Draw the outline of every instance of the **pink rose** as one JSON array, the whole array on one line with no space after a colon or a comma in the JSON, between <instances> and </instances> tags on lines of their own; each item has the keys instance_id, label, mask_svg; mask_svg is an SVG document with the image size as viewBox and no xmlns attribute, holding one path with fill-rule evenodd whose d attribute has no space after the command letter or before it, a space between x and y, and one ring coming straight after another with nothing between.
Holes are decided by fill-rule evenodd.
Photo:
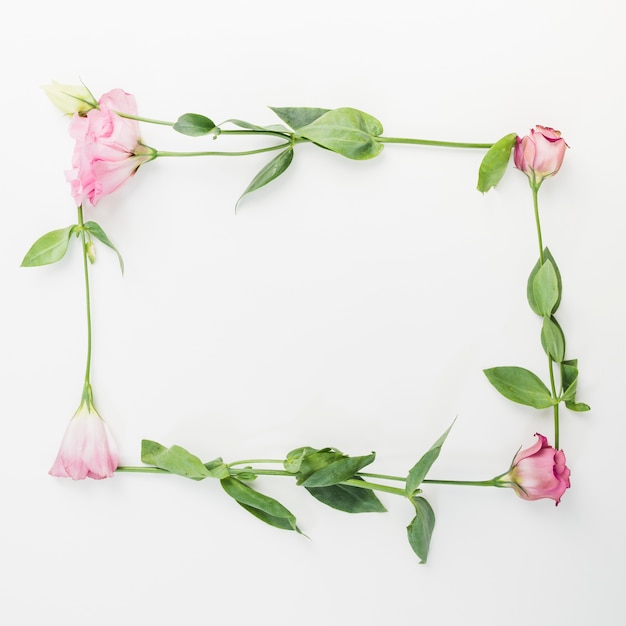
<instances>
[{"instance_id":1,"label":"pink rose","mask_svg":"<svg viewBox=\"0 0 626 626\"><path fill-rule=\"evenodd\" d=\"M118 465L118 454L115 442L106 424L97 412L90 399L83 399L79 408L67 427L59 452L49 474L56 477L70 478L77 480L86 478L101 479L111 477Z\"/></svg>"},{"instance_id":2,"label":"pink rose","mask_svg":"<svg viewBox=\"0 0 626 626\"><path fill-rule=\"evenodd\" d=\"M561 133L551 128L538 125L533 129L531 129L530 134L522 138L518 137L514 150L514 160L515 166L526 174L537 187L544 179L557 173L560 168L568 145L561 137Z\"/></svg>"},{"instance_id":3,"label":"pink rose","mask_svg":"<svg viewBox=\"0 0 626 626\"><path fill-rule=\"evenodd\" d=\"M557 505L566 489L570 487L570 471L566 466L566 459L564 453L548 445L547 438L540 434L536 433L538 440L535 444L526 450L519 451L514 459L509 472L498 479L499 486L508 486L514 488L517 494L521 497L528 500L535 500L545 498L554 499Z\"/></svg>"},{"instance_id":4,"label":"pink rose","mask_svg":"<svg viewBox=\"0 0 626 626\"><path fill-rule=\"evenodd\" d=\"M71 186L72 194L77 205L82 205L85 199L95 206L100 199L116 190L133 175L142 164L155 158L156 154L153 149L141 144L139 134L139 123L135 120L122 117L115 111L137 116L137 107L134 97L120 89L115 89L102 96L98 104L98 108L91 109L86 115L75 114L70 122L69 133L76 142L72 160L72 170L66 173L66 177Z\"/></svg>"}]
</instances>

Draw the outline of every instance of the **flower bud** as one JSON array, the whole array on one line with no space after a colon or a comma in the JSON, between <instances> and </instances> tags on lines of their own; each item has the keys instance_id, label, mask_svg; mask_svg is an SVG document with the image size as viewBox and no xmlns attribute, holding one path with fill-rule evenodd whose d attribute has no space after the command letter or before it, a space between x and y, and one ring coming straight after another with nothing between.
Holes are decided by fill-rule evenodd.
<instances>
[{"instance_id":1,"label":"flower bud","mask_svg":"<svg viewBox=\"0 0 626 626\"><path fill-rule=\"evenodd\" d=\"M551 128L538 125L531 129L530 134L522 138L518 137L514 149L514 162L516 167L522 171L529 177L531 184L537 188L545 178L555 175L560 169L568 145L561 137L561 133Z\"/></svg>"},{"instance_id":2,"label":"flower bud","mask_svg":"<svg viewBox=\"0 0 626 626\"><path fill-rule=\"evenodd\" d=\"M82 115L99 106L91 92L84 86L65 85L52 81L51 85L43 86L44 91L53 104L65 114L70 115L77 113Z\"/></svg>"}]
</instances>

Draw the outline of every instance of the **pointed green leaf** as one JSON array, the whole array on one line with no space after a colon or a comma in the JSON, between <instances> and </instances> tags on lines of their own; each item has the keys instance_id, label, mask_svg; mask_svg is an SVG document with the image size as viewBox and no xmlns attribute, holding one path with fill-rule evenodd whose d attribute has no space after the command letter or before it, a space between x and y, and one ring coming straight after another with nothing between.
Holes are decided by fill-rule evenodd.
<instances>
[{"instance_id":1,"label":"pointed green leaf","mask_svg":"<svg viewBox=\"0 0 626 626\"><path fill-rule=\"evenodd\" d=\"M200 459L178 445L167 448L156 442L148 440L142 440L142 447L141 458L142 462L184 477L199 480L209 477L222 478L229 475L227 466L219 459L205 465Z\"/></svg>"},{"instance_id":2,"label":"pointed green leaf","mask_svg":"<svg viewBox=\"0 0 626 626\"><path fill-rule=\"evenodd\" d=\"M535 299L534 290L534 283L535 277L541 266L541 261L538 260L530 274L527 284L527 296L531 309L538 315L543 316ZM549 314L554 314L557 310L560 304L562 289L562 282L559 269L549 249L546 247L544 250L544 263L547 259L551 262L557 278L557 282L558 298L552 309Z\"/></svg>"},{"instance_id":3,"label":"pointed green leaf","mask_svg":"<svg viewBox=\"0 0 626 626\"><path fill-rule=\"evenodd\" d=\"M566 402L574 402L576 397L578 374L577 359L571 359L573 360L564 361L560 364L561 380L561 384L564 391L561 399Z\"/></svg>"},{"instance_id":4,"label":"pointed green leaf","mask_svg":"<svg viewBox=\"0 0 626 626\"><path fill-rule=\"evenodd\" d=\"M541 342L545 352L554 362L559 363L563 360L565 351L565 340L564 335L560 326L554 317L549 317L544 317L541 335Z\"/></svg>"},{"instance_id":5,"label":"pointed green leaf","mask_svg":"<svg viewBox=\"0 0 626 626\"><path fill-rule=\"evenodd\" d=\"M535 374L523 368L511 366L488 368L484 372L491 384L504 396L512 401L539 409L546 408L554 405L555 403L547 387Z\"/></svg>"},{"instance_id":6,"label":"pointed green leaf","mask_svg":"<svg viewBox=\"0 0 626 626\"><path fill-rule=\"evenodd\" d=\"M431 467L440 454L441 448L455 422L453 422L448 429L444 432L424 455L420 459L409 472L406 482L406 492L409 497L419 488Z\"/></svg>"},{"instance_id":7,"label":"pointed green leaf","mask_svg":"<svg viewBox=\"0 0 626 626\"><path fill-rule=\"evenodd\" d=\"M236 207L244 196L264 186L279 176L288 168L292 161L294 150L290 147L279 154L260 170L239 198L236 204Z\"/></svg>"},{"instance_id":8,"label":"pointed green leaf","mask_svg":"<svg viewBox=\"0 0 626 626\"><path fill-rule=\"evenodd\" d=\"M590 406L584 403L576 402L565 402L566 407L570 410L577 412L585 412L590 410L591 408Z\"/></svg>"},{"instance_id":9,"label":"pointed green leaf","mask_svg":"<svg viewBox=\"0 0 626 626\"><path fill-rule=\"evenodd\" d=\"M304 479L298 480L298 484L307 487L325 487L339 483L345 480L351 479L359 470L373 462L375 458L375 454L373 451L370 455L354 457L345 456L336 460L321 468L309 473Z\"/></svg>"},{"instance_id":10,"label":"pointed green leaf","mask_svg":"<svg viewBox=\"0 0 626 626\"><path fill-rule=\"evenodd\" d=\"M266 131L279 132L287 134L291 134L289 130L285 126L278 124L265 126L261 126L241 120L237 119L228 119L222 124L231 123L245 129L260 131Z\"/></svg>"},{"instance_id":11,"label":"pointed green leaf","mask_svg":"<svg viewBox=\"0 0 626 626\"><path fill-rule=\"evenodd\" d=\"M337 484L324 487L305 487L308 492L319 501L335 509L350 513L377 512L386 512L385 508L378 498L371 489L360 488L348 485ZM364 480L355 476L355 480Z\"/></svg>"},{"instance_id":12,"label":"pointed green leaf","mask_svg":"<svg viewBox=\"0 0 626 626\"><path fill-rule=\"evenodd\" d=\"M511 133L498 140L488 151L485 155L479 167L479 174L477 187L478 191L485 193L498 184L502 178L507 168L510 158L511 151L515 145L517 138L516 133Z\"/></svg>"},{"instance_id":13,"label":"pointed green leaf","mask_svg":"<svg viewBox=\"0 0 626 626\"><path fill-rule=\"evenodd\" d=\"M300 128L308 125L329 111L330 109L305 107L269 107L279 118L289 125L292 129L297 130Z\"/></svg>"},{"instance_id":14,"label":"pointed green leaf","mask_svg":"<svg viewBox=\"0 0 626 626\"><path fill-rule=\"evenodd\" d=\"M283 465L286 471L294 474L300 471L301 465L305 458L317 452L318 451L314 448L307 446L295 449L288 453L284 462Z\"/></svg>"},{"instance_id":15,"label":"pointed green leaf","mask_svg":"<svg viewBox=\"0 0 626 626\"><path fill-rule=\"evenodd\" d=\"M383 131L382 126L378 120L370 115L352 108L342 108L329 111L307 125L297 129L297 135L348 158L360 160L373 158L383 150L383 144L375 140Z\"/></svg>"},{"instance_id":16,"label":"pointed green leaf","mask_svg":"<svg viewBox=\"0 0 626 626\"><path fill-rule=\"evenodd\" d=\"M21 264L22 267L30 267L46 265L56 262L63 258L66 253L69 243L70 236L77 225L73 225L65 228L52 231L39 238L31 247L26 254Z\"/></svg>"},{"instance_id":17,"label":"pointed green leaf","mask_svg":"<svg viewBox=\"0 0 626 626\"><path fill-rule=\"evenodd\" d=\"M220 481L225 492L234 499L245 509L259 519L270 525L280 529L299 531L296 524L296 520L295 516L276 500L261 493L235 478L227 477Z\"/></svg>"},{"instance_id":18,"label":"pointed green leaf","mask_svg":"<svg viewBox=\"0 0 626 626\"><path fill-rule=\"evenodd\" d=\"M212 120L205 116L198 114L188 113L180 116L177 121L173 126L174 130L182 134L190 136L203 136L215 131L216 126Z\"/></svg>"},{"instance_id":19,"label":"pointed green leaf","mask_svg":"<svg viewBox=\"0 0 626 626\"><path fill-rule=\"evenodd\" d=\"M532 289L535 303L540 315L547 316L552 314L559 299L559 286L557 274L551 261L547 258L534 276Z\"/></svg>"},{"instance_id":20,"label":"pointed green leaf","mask_svg":"<svg viewBox=\"0 0 626 626\"><path fill-rule=\"evenodd\" d=\"M124 273L124 264L122 256L109 239L101 227L96 223L92 221L89 221L84 224L84 228L93 236L113 250L116 254L118 258L119 263L122 274Z\"/></svg>"},{"instance_id":21,"label":"pointed green leaf","mask_svg":"<svg viewBox=\"0 0 626 626\"><path fill-rule=\"evenodd\" d=\"M420 559L421 564L426 563L435 522L435 517L434 512L429 503L421 496L410 498L416 510L416 515L407 528L408 540L413 550Z\"/></svg>"}]
</instances>

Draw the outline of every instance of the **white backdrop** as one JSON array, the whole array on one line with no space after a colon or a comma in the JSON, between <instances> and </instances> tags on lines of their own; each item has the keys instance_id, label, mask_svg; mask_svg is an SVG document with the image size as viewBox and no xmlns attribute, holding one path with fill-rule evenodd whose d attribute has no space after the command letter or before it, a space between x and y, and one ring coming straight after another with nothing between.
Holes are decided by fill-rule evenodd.
<instances>
[{"instance_id":1,"label":"white backdrop","mask_svg":"<svg viewBox=\"0 0 626 626\"><path fill-rule=\"evenodd\" d=\"M621 457L626 428L620 404L625 343L623 145L625 51L617 1L553 1L331 2L177 2L171 6L113 1L70 8L43 2L21 4L0 27L4 75L0 270L2 289L0 412L3 444L0 620L5 624L211 623L452 624L622 624L625 552ZM262 525L225 496L216 482L195 482L172 476L116 475L112 480L75 482L46 475L81 392L85 346L82 271L77 247L60 263L45 268L19 269L23 254L40 234L73 223L76 213L62 172L69 167L72 145L64 120L39 87L52 81L85 82L97 96L118 86L136 95L141 115L167 120L192 110L218 121L234 117L265 125L278 121L267 106L356 107L381 119L386 135L489 142L511 132L524 134L537 123L560 128L570 147L559 176L545 183L540 194L545 240L559 263L565 288L559 318L568 339L568 356L580 359L579 399L592 405L591 414L563 413L561 439L573 480L558 509L552 501L524 502L509 490L432 486L425 493L438 515L428 565L419 565L405 538L413 508L399 498L380 496L390 512L352 516L326 508L286 479L260 479L257 486L292 509L308 538ZM205 460L280 457L299 445L334 446L353 455L378 452L372 471L403 475L455 418L459 416L430 477L485 480L506 470L516 449L533 444L535 431L552 434L550 413L513 404L498 395L481 372L486 366L519 365L546 374L538 320L525 303L526 278L537 257L530 191L525 177L511 167L498 189L483 196L474 189L482 153L390 145L374 161L354 162L305 144L284 176L234 207L235 200L268 157L158 160L143 167L131 182L85 215L101 224L125 257L126 273L121 278L114 254L102 247L92 273L94 320L93 384L97 406L116 436L123 464L138 465L141 438L185 446ZM142 124L144 142L161 149L196 149L204 140L172 136L169 130Z\"/></svg>"}]
</instances>

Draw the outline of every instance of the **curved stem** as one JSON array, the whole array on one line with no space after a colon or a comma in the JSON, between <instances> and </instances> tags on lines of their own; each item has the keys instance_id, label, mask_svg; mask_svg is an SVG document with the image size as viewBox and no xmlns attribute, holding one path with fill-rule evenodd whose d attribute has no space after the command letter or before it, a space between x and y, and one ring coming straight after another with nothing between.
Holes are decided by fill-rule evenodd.
<instances>
[{"instance_id":1,"label":"curved stem","mask_svg":"<svg viewBox=\"0 0 626 626\"><path fill-rule=\"evenodd\" d=\"M212 151L190 152L157 151L155 157L183 157L206 156L245 156L280 150L290 146L292 142L286 142L275 146L245 151Z\"/></svg>"},{"instance_id":2,"label":"curved stem","mask_svg":"<svg viewBox=\"0 0 626 626\"><path fill-rule=\"evenodd\" d=\"M87 241L84 228L83 212L82 205L78 207L78 223L81 230L80 231L82 246L84 277L85 288L86 306L87 336L87 353L85 373L85 378L84 382L86 387L90 384L90 375L92 344L92 326L91 317L90 294L87 246Z\"/></svg>"},{"instance_id":3,"label":"curved stem","mask_svg":"<svg viewBox=\"0 0 626 626\"><path fill-rule=\"evenodd\" d=\"M432 146L456 148L484 149L488 149L492 147L492 143L455 142L447 141L429 140L409 138L403 138L378 136L376 140L381 143L391 143Z\"/></svg>"},{"instance_id":4,"label":"curved stem","mask_svg":"<svg viewBox=\"0 0 626 626\"><path fill-rule=\"evenodd\" d=\"M540 264L543 265L544 261L544 252L541 228L539 213L538 202L538 193L539 187L531 178L531 186L533 197L533 203L536 227L538 239L539 251Z\"/></svg>"}]
</instances>

